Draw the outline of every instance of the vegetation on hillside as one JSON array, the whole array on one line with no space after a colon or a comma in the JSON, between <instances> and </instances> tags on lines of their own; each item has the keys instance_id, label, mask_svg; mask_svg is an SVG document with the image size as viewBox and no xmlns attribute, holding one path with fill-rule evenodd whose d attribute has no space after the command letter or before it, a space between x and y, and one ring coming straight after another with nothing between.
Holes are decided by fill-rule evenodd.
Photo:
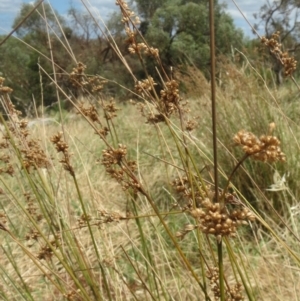
<instances>
[{"instance_id":1,"label":"vegetation on hillside","mask_svg":"<svg viewBox=\"0 0 300 301\"><path fill-rule=\"evenodd\" d=\"M72 85L68 80L68 76L78 59L82 60L87 67L87 74L96 74L133 89L132 79L128 78L126 70L115 51L116 46L120 49L125 58L130 61L132 70L139 80L145 77L144 71L140 64L131 60L126 41L127 37L121 22L120 14L115 13L108 22L108 28L114 40L107 40L107 30L87 13L78 12L75 8L70 8L68 22L46 3L43 7L39 7L16 31L17 39L12 38L0 47L0 64L2 75L15 92L12 97L18 108L32 114L34 110L32 104L33 98L37 106L43 105L48 106L56 102L57 97L55 88L45 73L55 72L56 80L65 90L68 95L78 96ZM181 70L186 73L188 66L193 66L201 69L208 77L209 63L209 46L208 9L206 1L194 1L190 2L171 0L162 2L151 2L151 10L148 6L147 2L137 1L137 6L142 19L136 29L141 32L150 45L159 49L161 61L166 71L171 73L170 68ZM240 47L243 41L241 31L235 28L232 20L220 5L217 5L215 13L216 19L217 49L218 55L230 55L232 47ZM108 95L120 98L128 98L128 93L114 84L108 84L105 91ZM14 21L13 28L17 26L32 10L33 5L24 3L19 14ZM155 66L149 59L145 59L146 68L156 77ZM22 74L18 74L20 63L23 67ZM38 66L42 66L45 71L41 70ZM50 38L51 48L48 42Z\"/></svg>"},{"instance_id":2,"label":"vegetation on hillside","mask_svg":"<svg viewBox=\"0 0 300 301\"><path fill-rule=\"evenodd\" d=\"M253 41L245 41L217 1L211 1L209 6L203 1L157 1L135 0L138 17L124 0L116 0L121 13L113 15L106 28L88 12L85 16L70 8L71 25L56 14L48 4L41 4L27 21L32 5L24 5L14 24L24 23L17 31L18 39L11 38L1 45L0 72L1 127L0 132L0 228L1 248L0 271L0 300L187 300L224 301L253 300L297 300L299 293L300 240L299 195L299 163L298 85L294 77L297 61L282 49L279 33ZM287 81L280 87L276 86L269 59L270 54L280 65ZM35 111L35 118L27 120L17 108L29 113ZM213 20L208 17L215 17L216 30L212 37L209 33ZM55 109L51 114L45 106ZM216 67L212 56L216 52Z\"/></svg>"}]
</instances>

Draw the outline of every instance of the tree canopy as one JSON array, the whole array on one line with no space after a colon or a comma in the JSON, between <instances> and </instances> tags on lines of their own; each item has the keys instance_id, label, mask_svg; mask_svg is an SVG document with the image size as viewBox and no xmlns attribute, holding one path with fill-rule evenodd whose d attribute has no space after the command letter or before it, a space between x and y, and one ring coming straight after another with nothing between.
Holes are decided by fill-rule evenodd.
<instances>
[{"instance_id":1,"label":"tree canopy","mask_svg":"<svg viewBox=\"0 0 300 301\"><path fill-rule=\"evenodd\" d=\"M170 65L187 64L191 63L200 68L206 67L209 62L209 41L210 37L209 28L209 11L207 1L194 1L178 0L156 1L149 7L148 1L137 0L137 5L142 16L146 16L143 25L143 29L146 34L146 40L151 44L160 49L164 62ZM224 6L218 5L216 0L215 18L216 38L216 45L218 54L229 54L232 46L235 47L242 45L243 36L242 31L235 28L232 18L225 12Z\"/></svg>"}]
</instances>

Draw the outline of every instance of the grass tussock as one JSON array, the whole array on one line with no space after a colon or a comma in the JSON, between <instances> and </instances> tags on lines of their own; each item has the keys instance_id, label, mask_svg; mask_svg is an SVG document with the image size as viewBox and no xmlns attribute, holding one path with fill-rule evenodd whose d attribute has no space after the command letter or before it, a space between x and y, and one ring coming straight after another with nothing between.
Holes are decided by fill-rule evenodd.
<instances>
[{"instance_id":1,"label":"grass tussock","mask_svg":"<svg viewBox=\"0 0 300 301\"><path fill-rule=\"evenodd\" d=\"M124 1L117 1L122 13L122 20L127 36L128 51L144 69L144 78L137 78L109 36L108 41L122 61L134 83L131 101L120 103L102 93L103 87L110 80L85 73L85 64L79 62L70 73L70 81L81 96L76 102L51 77L59 95L63 94L73 106L73 111L65 113L61 110L49 119L42 119L31 123L23 119L10 100L11 90L1 77L0 92L3 112L1 116L0 199L0 235L1 239L0 290L1 300L249 300L296 300L299 293L299 235L300 227L298 198L299 126L296 121L297 111L297 86L287 85L279 90L268 88L263 78L247 61L241 66L228 62L224 64L222 80L215 90L217 97L217 140L219 187L215 187L213 136L209 84L197 69L189 68L183 72L185 81L181 83L165 71L158 50L147 43L137 29L139 21ZM263 40L267 47L273 47L278 57L287 67L288 76L292 76L293 64L269 41ZM179 88L193 86L197 80L201 81L201 92L184 97ZM148 74L146 66L149 59L157 66L157 74Z\"/></svg>"}]
</instances>

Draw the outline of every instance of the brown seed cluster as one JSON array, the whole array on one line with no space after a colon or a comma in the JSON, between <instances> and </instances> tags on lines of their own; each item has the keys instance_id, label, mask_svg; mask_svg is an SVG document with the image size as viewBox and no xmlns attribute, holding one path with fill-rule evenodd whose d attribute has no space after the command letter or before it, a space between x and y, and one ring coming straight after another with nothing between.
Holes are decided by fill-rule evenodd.
<instances>
[{"instance_id":1,"label":"brown seed cluster","mask_svg":"<svg viewBox=\"0 0 300 301\"><path fill-rule=\"evenodd\" d=\"M160 95L160 111L165 115L168 117L172 115L173 113L178 111L179 107L179 103L181 99L179 95L179 91L178 86L179 86L178 82L174 80L171 80L165 83L165 89L161 90Z\"/></svg>"},{"instance_id":2,"label":"brown seed cluster","mask_svg":"<svg viewBox=\"0 0 300 301\"><path fill-rule=\"evenodd\" d=\"M107 168L109 168L114 165L121 165L122 160L124 159L127 153L127 149L126 145L119 144L119 147L116 149L111 149L103 150L103 157L102 164Z\"/></svg>"},{"instance_id":3,"label":"brown seed cluster","mask_svg":"<svg viewBox=\"0 0 300 301\"><path fill-rule=\"evenodd\" d=\"M38 141L34 139L29 139L29 132L27 128L27 120L21 120L14 124L14 126L10 128L11 133L15 136L19 138L20 151L23 155L23 166L29 173L31 169L42 168L47 168L51 165L44 151L40 146Z\"/></svg>"},{"instance_id":4,"label":"brown seed cluster","mask_svg":"<svg viewBox=\"0 0 300 301\"><path fill-rule=\"evenodd\" d=\"M240 145L245 153L255 159L260 161L267 162L273 162L280 161L285 162L286 160L285 154L281 151L279 138L269 135L263 135L259 138L252 133L242 130L235 135L233 139L236 145Z\"/></svg>"},{"instance_id":5,"label":"brown seed cluster","mask_svg":"<svg viewBox=\"0 0 300 301\"><path fill-rule=\"evenodd\" d=\"M135 83L135 88L136 92L151 103L154 108L147 108L146 112L146 105L139 105L139 108L143 116L147 118L147 123L154 124L161 122L165 122L174 112L178 112L184 104L179 105L182 99L180 97L178 87L179 85L177 81L168 77L162 66L158 49L151 47L145 42L143 37L137 29L137 25L140 22L137 16L134 20L135 13L128 8L128 4L122 0L117 0L116 4L120 7L122 15L122 21L125 27L125 31L127 35L127 42L129 45L128 51L132 54L137 54L141 62L143 62L142 54L153 57L157 63L161 68L161 74L165 76L166 80L163 80L163 88L158 96L155 90L157 84L150 75L145 80L140 80ZM196 122L190 121L185 126L187 131L193 130L196 126ZM141 38L144 42L138 42Z\"/></svg>"},{"instance_id":6,"label":"brown seed cluster","mask_svg":"<svg viewBox=\"0 0 300 301\"><path fill-rule=\"evenodd\" d=\"M164 83L165 86L163 90L160 91L160 97L157 101L155 97L151 97L154 90L155 83L152 77L149 77L147 80L140 81L136 84L135 88L138 93L144 97L147 96L152 99L156 100L151 102L155 107L154 111L146 112L146 106L142 104L139 105L140 112L147 118L147 123L153 124L166 121L166 118L168 118L173 114L180 110L180 103L182 99L179 94L178 83L177 81L173 80L168 81ZM192 130L196 126L196 122L191 122L187 125L187 129Z\"/></svg>"},{"instance_id":7,"label":"brown seed cluster","mask_svg":"<svg viewBox=\"0 0 300 301\"><path fill-rule=\"evenodd\" d=\"M272 35L270 39L268 39L265 37L261 37L261 42L269 48L271 53L272 53L281 64L284 68L284 75L287 76L291 76L296 69L297 65L297 62L294 57L290 57L288 53L289 52L282 52L281 47L282 49L282 44L279 43L280 33L281 32L277 32L273 34Z\"/></svg>"},{"instance_id":8,"label":"brown seed cluster","mask_svg":"<svg viewBox=\"0 0 300 301\"><path fill-rule=\"evenodd\" d=\"M10 162L11 158L9 154L2 154L0 157L0 174L7 174L11 176L13 176L15 171L13 166ZM6 144L3 142L1 142L0 145L0 149L3 149ZM5 149L8 148L8 144L6 148L5 146Z\"/></svg>"},{"instance_id":9,"label":"brown seed cluster","mask_svg":"<svg viewBox=\"0 0 300 301\"><path fill-rule=\"evenodd\" d=\"M107 82L107 80L101 78L100 76L96 75L94 76L89 76L88 78L88 82L90 87L90 91L93 93L98 93L102 91L104 87Z\"/></svg>"},{"instance_id":10,"label":"brown seed cluster","mask_svg":"<svg viewBox=\"0 0 300 301\"><path fill-rule=\"evenodd\" d=\"M34 229L31 229L26 233L25 238L27 241L34 240L32 241L37 241L40 236L41 236L40 232ZM31 244L30 246L32 246Z\"/></svg>"},{"instance_id":11,"label":"brown seed cluster","mask_svg":"<svg viewBox=\"0 0 300 301\"><path fill-rule=\"evenodd\" d=\"M81 111L77 113L80 114L82 114L90 119L92 122L101 123L98 114L98 112L95 105L90 105L87 107L83 104L85 103L80 103L78 106L80 110Z\"/></svg>"},{"instance_id":12,"label":"brown seed cluster","mask_svg":"<svg viewBox=\"0 0 300 301\"><path fill-rule=\"evenodd\" d=\"M136 171L137 165L135 161L126 161L127 148L125 145L119 144L119 147L116 149L111 148L109 149L103 150L103 157L101 162L105 167L106 171L111 177L115 179L121 184L123 189L126 190L131 187L135 193L140 190L140 185L137 179L134 175L135 171Z\"/></svg>"},{"instance_id":13,"label":"brown seed cluster","mask_svg":"<svg viewBox=\"0 0 300 301\"><path fill-rule=\"evenodd\" d=\"M176 232L175 236L181 240L182 239L190 232L196 229L197 227L196 225L190 224L186 224L183 229L180 230Z\"/></svg>"},{"instance_id":14,"label":"brown seed cluster","mask_svg":"<svg viewBox=\"0 0 300 301\"><path fill-rule=\"evenodd\" d=\"M101 227L105 224L115 222L119 222L119 221L128 219L127 216L122 215L118 212L109 212L105 210L98 210L99 215L97 217L93 217L90 215L86 215L82 214L78 219L77 222L80 228L86 227L86 226L89 221L90 225Z\"/></svg>"},{"instance_id":15,"label":"brown seed cluster","mask_svg":"<svg viewBox=\"0 0 300 301\"><path fill-rule=\"evenodd\" d=\"M109 128L102 123L97 109L95 105L91 104L90 103L87 107L83 102L78 105L79 111L77 114L83 114L81 115L88 117L93 123L97 123L101 126L96 132L101 135L99 136L103 139L107 136L109 132ZM101 104L104 113L104 117L106 121L111 120L117 116L116 112L119 110L116 106L116 104L113 98L111 98L108 102L102 101Z\"/></svg>"},{"instance_id":16,"label":"brown seed cluster","mask_svg":"<svg viewBox=\"0 0 300 301\"><path fill-rule=\"evenodd\" d=\"M229 209L225 206L219 203L214 203L207 198L202 203L202 207L200 208L191 209L190 212L191 216L197 220L200 229L203 233L215 235L220 242L222 236L228 236L233 237L236 235L237 227L241 225L247 225L247 221L255 221L255 216L249 209L245 207L237 207L233 209Z\"/></svg>"},{"instance_id":17,"label":"brown seed cluster","mask_svg":"<svg viewBox=\"0 0 300 301\"><path fill-rule=\"evenodd\" d=\"M211 268L206 274L207 277L210 281L212 291L214 295L215 300L219 300L220 298L219 278L219 272L218 268Z\"/></svg>"},{"instance_id":18,"label":"brown seed cluster","mask_svg":"<svg viewBox=\"0 0 300 301\"><path fill-rule=\"evenodd\" d=\"M142 53L148 56L152 56L158 58L159 56L159 50L156 48L150 47L148 46L144 43L140 43L134 44L136 43L131 43L128 49L131 54ZM128 39L128 42L132 41L133 37L132 37Z\"/></svg>"},{"instance_id":19,"label":"brown seed cluster","mask_svg":"<svg viewBox=\"0 0 300 301\"><path fill-rule=\"evenodd\" d=\"M186 123L186 131L190 132L196 128L198 124L196 120L192 119L193 120L188 120Z\"/></svg>"},{"instance_id":20,"label":"brown seed cluster","mask_svg":"<svg viewBox=\"0 0 300 301\"><path fill-rule=\"evenodd\" d=\"M105 117L106 120L110 120L116 117L117 116L116 112L120 110L116 107L116 103L113 98L109 98L111 99L107 102L103 102L103 109Z\"/></svg>"},{"instance_id":21,"label":"brown seed cluster","mask_svg":"<svg viewBox=\"0 0 300 301\"><path fill-rule=\"evenodd\" d=\"M77 222L80 228L82 228L86 226L88 222L90 222L92 220L92 216L88 214L81 214L81 215L77 220Z\"/></svg>"},{"instance_id":22,"label":"brown seed cluster","mask_svg":"<svg viewBox=\"0 0 300 301\"><path fill-rule=\"evenodd\" d=\"M77 295L78 295L76 291L72 291L67 293L66 293L63 295L66 300L71 301L76 300Z\"/></svg>"},{"instance_id":23,"label":"brown seed cluster","mask_svg":"<svg viewBox=\"0 0 300 301\"><path fill-rule=\"evenodd\" d=\"M56 135L55 135L50 139L53 144L54 144L56 149L58 153L61 152L63 153L63 158L58 162L62 163L63 166L65 170L69 172L74 178L75 174L75 173L73 168L70 162L70 158L71 156L68 149L69 147L66 142L64 142L63 138L63 134L64 133L60 132Z\"/></svg>"},{"instance_id":24,"label":"brown seed cluster","mask_svg":"<svg viewBox=\"0 0 300 301\"><path fill-rule=\"evenodd\" d=\"M53 255L53 251L51 247L51 245L54 249L58 248L57 241L58 240L53 239L49 241L49 243L42 246L41 246L39 251L37 257L39 260L44 260L48 261L51 260L51 259Z\"/></svg>"},{"instance_id":25,"label":"brown seed cluster","mask_svg":"<svg viewBox=\"0 0 300 301\"><path fill-rule=\"evenodd\" d=\"M98 225L106 223L117 222L121 221L122 220L127 219L127 217L117 212L108 212L105 210L98 210L99 214L98 221Z\"/></svg>"},{"instance_id":26,"label":"brown seed cluster","mask_svg":"<svg viewBox=\"0 0 300 301\"><path fill-rule=\"evenodd\" d=\"M154 81L152 77L150 75L148 78L143 80L139 81L135 84L135 88L136 92L144 97L147 95L147 96L151 96L151 94L148 94L152 91L153 93L154 89L154 86L157 85Z\"/></svg>"},{"instance_id":27,"label":"brown seed cluster","mask_svg":"<svg viewBox=\"0 0 300 301\"><path fill-rule=\"evenodd\" d=\"M125 27L125 31L127 35L127 39L126 41L128 45L128 49L129 53L133 54L137 54L140 58L142 54L144 54L148 56L153 56L153 57L158 59L159 57L159 50L156 48L150 47L143 42L138 42L137 36L138 34L137 25L141 24L140 23L140 20L138 16L135 16L135 13L131 10L130 10L126 1L121 0L117 0L116 3L120 8L122 16L121 20Z\"/></svg>"},{"instance_id":28,"label":"brown seed cluster","mask_svg":"<svg viewBox=\"0 0 300 301\"><path fill-rule=\"evenodd\" d=\"M29 139L31 140L25 141L27 142L25 146L21 150L22 155L23 153L23 165L25 169L29 172L30 172L31 167L32 169L41 168L47 168L51 165L44 151L40 146L37 140Z\"/></svg>"},{"instance_id":29,"label":"brown seed cluster","mask_svg":"<svg viewBox=\"0 0 300 301\"><path fill-rule=\"evenodd\" d=\"M242 293L242 287L243 287L241 283L237 283L232 287L230 287L227 291L227 300L230 301L240 301L244 300L244 297Z\"/></svg>"},{"instance_id":30,"label":"brown seed cluster","mask_svg":"<svg viewBox=\"0 0 300 301\"><path fill-rule=\"evenodd\" d=\"M173 187L175 188L176 192L180 194L187 203L181 207L181 210L188 212L196 221L195 225L190 224L186 225L183 229L177 232L176 236L181 239L188 233L196 229L200 229L203 233L215 235L219 242L223 236L235 237L237 228L242 225L247 225L247 221L254 221L255 217L253 213L243 205L239 199L233 194L228 192L223 195L223 191L221 189L219 199L223 198L223 203L215 202L215 193L208 184L205 190L200 187L191 189L189 180L186 176L181 178L176 178L172 183Z\"/></svg>"},{"instance_id":31,"label":"brown seed cluster","mask_svg":"<svg viewBox=\"0 0 300 301\"><path fill-rule=\"evenodd\" d=\"M3 139L0 144L0 148L7 149L11 146L17 145L18 149L20 150L22 163L22 168L26 169L28 173L38 168L47 168L50 166L50 162L46 154L40 145L38 140L30 138L30 135L27 126L28 122L25 120L20 120L19 117L21 113L16 110L14 106L9 99L7 99L6 106L6 111L10 117L10 121L8 123L8 128L9 132L3 134L2 139ZM10 155L3 154L0 159L2 163L6 164L6 168L0 168L0 172L4 172L9 174L12 176L14 172L14 168L10 162ZM15 139L12 145L11 143L11 139Z\"/></svg>"},{"instance_id":32,"label":"brown seed cluster","mask_svg":"<svg viewBox=\"0 0 300 301\"><path fill-rule=\"evenodd\" d=\"M0 229L6 231L7 231L7 218L6 214L2 211L0 211Z\"/></svg>"},{"instance_id":33,"label":"brown seed cluster","mask_svg":"<svg viewBox=\"0 0 300 301\"><path fill-rule=\"evenodd\" d=\"M25 192L24 195L26 202L27 206L26 207L27 212L31 215L34 220L38 222L42 220L43 219L43 215L39 213L39 210L35 203L33 198L29 192Z\"/></svg>"},{"instance_id":34,"label":"brown seed cluster","mask_svg":"<svg viewBox=\"0 0 300 301\"><path fill-rule=\"evenodd\" d=\"M73 69L69 76L69 79L73 87L80 89L82 92L86 91L84 92L96 93L102 91L104 86L107 82L107 81L96 75L97 76L89 76L85 74L85 69L88 67L80 61L74 69L73 67Z\"/></svg>"},{"instance_id":35,"label":"brown seed cluster","mask_svg":"<svg viewBox=\"0 0 300 301\"><path fill-rule=\"evenodd\" d=\"M221 299L220 298L219 275L219 271L218 268L213 268L208 271L206 275L210 282L213 294L214 294L214 298L216 301ZM233 288L227 286L225 292L226 295L225 298L226 301L240 301L244 300L244 297L242 293L242 284L240 283L236 283Z\"/></svg>"},{"instance_id":36,"label":"brown seed cluster","mask_svg":"<svg viewBox=\"0 0 300 301\"><path fill-rule=\"evenodd\" d=\"M81 62L79 62L75 68L73 68L72 72L71 72L69 77L71 82L74 87L81 88L85 87L88 83L85 73L86 65L85 65Z\"/></svg>"},{"instance_id":37,"label":"brown seed cluster","mask_svg":"<svg viewBox=\"0 0 300 301\"><path fill-rule=\"evenodd\" d=\"M171 184L177 193L182 197L184 201L182 208L185 212L193 208L193 199L197 207L201 206L202 201L203 201L206 194L206 193L202 188L201 186L194 189L191 189L190 181L189 180L187 176L182 176L182 177L174 179ZM207 189L209 192L210 188L209 185L207 185Z\"/></svg>"},{"instance_id":38,"label":"brown seed cluster","mask_svg":"<svg viewBox=\"0 0 300 301\"><path fill-rule=\"evenodd\" d=\"M5 78L1 77L0 78L0 95L3 94L7 94L13 92L13 89L9 88L11 87L5 86L3 84L5 80Z\"/></svg>"}]
</instances>

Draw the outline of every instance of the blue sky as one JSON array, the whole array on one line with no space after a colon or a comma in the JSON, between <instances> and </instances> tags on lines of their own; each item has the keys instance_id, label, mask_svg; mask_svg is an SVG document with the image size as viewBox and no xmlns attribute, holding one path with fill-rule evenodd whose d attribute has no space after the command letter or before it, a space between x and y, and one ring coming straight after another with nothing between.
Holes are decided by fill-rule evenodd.
<instances>
[{"instance_id":1,"label":"blue sky","mask_svg":"<svg viewBox=\"0 0 300 301\"><path fill-rule=\"evenodd\" d=\"M0 34L4 34L9 32L14 19L17 15L20 9L22 3L32 3L32 0L0 0ZM254 23L253 13L257 13L264 2L260 0L236 0L236 2L251 23ZM246 35L253 37L251 30L240 14L231 0L219 0L220 3L223 2L227 4L227 10L233 18L235 22L236 26L242 28ZM96 9L100 13L103 18L105 18L112 12L118 8L115 4L115 0L85 0L86 3L90 3L90 5ZM45 2L49 2L62 16L67 16L67 12L71 4L76 8L84 10L81 0L45 0Z\"/></svg>"}]
</instances>

